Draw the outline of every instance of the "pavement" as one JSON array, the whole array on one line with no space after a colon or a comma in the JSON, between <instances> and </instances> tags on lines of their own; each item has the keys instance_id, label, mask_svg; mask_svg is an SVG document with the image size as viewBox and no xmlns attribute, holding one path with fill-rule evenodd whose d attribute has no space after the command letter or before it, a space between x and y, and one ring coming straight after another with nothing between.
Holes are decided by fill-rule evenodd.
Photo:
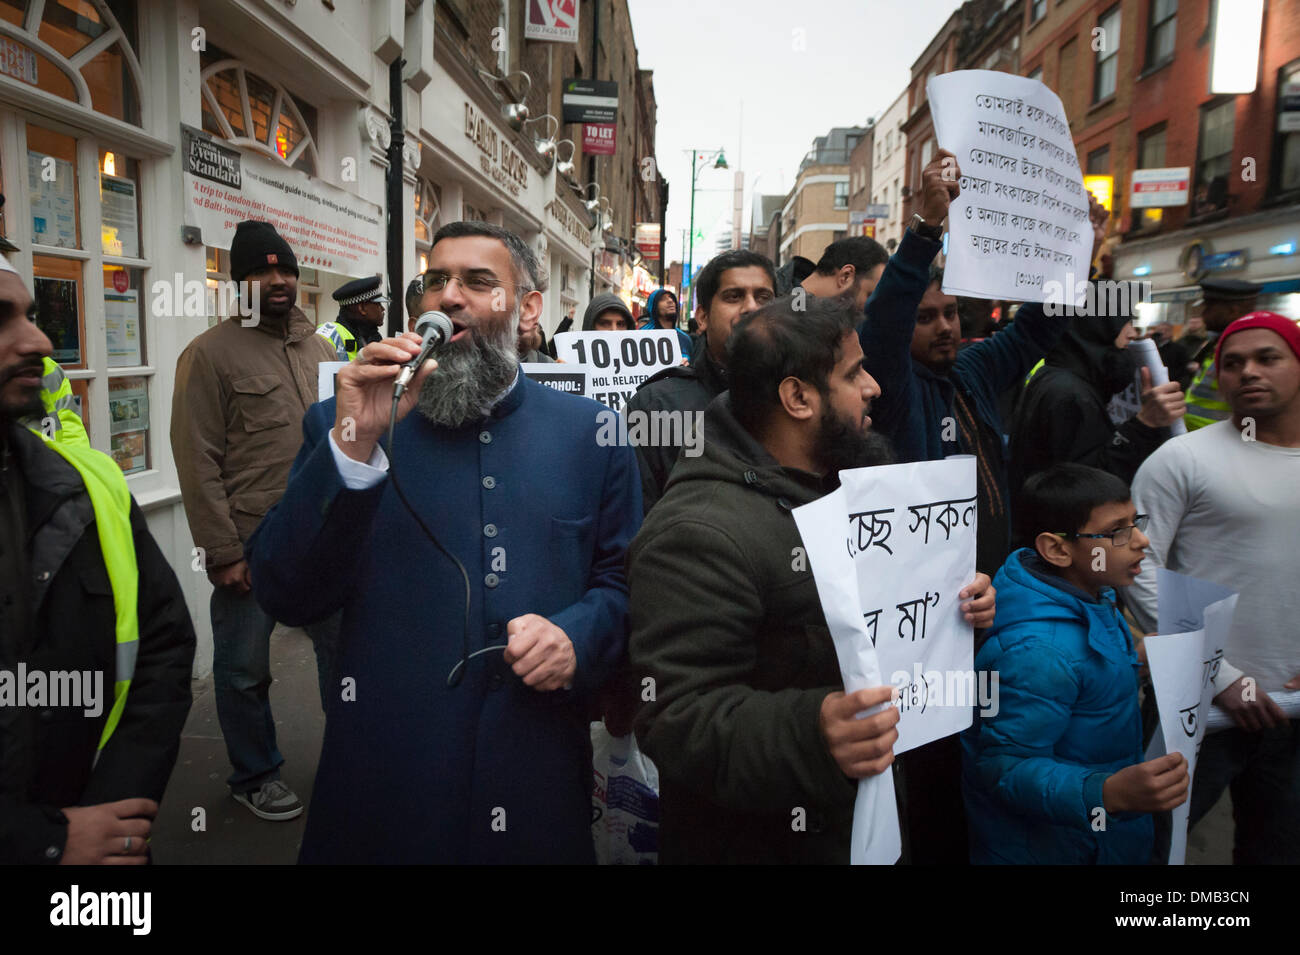
<instances>
[{"instance_id":1,"label":"pavement","mask_svg":"<svg viewBox=\"0 0 1300 955\"><path fill-rule=\"evenodd\" d=\"M225 781L231 771L216 714L211 675L193 683L194 702L182 736L180 753L150 841L156 864L295 864L305 826L306 814L287 822L262 821L231 797ZM272 684L270 693L280 751L285 760L281 777L308 807L324 728L313 646L302 630L277 626L271 641ZM1230 865L1233 826L1230 798L1227 793L1188 837L1187 864Z\"/></svg>"},{"instance_id":2,"label":"pavement","mask_svg":"<svg viewBox=\"0 0 1300 955\"><path fill-rule=\"evenodd\" d=\"M231 770L217 716L211 675L193 682L194 701L182 735L180 753L151 836L151 847L156 864L295 864L305 827L306 813L285 823L261 820L232 798L226 782ZM277 626L271 641L271 701L280 752L283 758L282 779L308 807L324 728L313 645L303 630Z\"/></svg>"}]
</instances>

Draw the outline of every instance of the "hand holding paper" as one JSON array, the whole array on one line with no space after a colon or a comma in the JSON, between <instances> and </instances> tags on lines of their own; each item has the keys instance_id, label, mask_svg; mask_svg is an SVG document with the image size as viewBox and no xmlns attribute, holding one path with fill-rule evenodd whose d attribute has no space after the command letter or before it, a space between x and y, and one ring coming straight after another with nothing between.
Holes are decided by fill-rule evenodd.
<instances>
[{"instance_id":1,"label":"hand holding paper","mask_svg":"<svg viewBox=\"0 0 1300 955\"><path fill-rule=\"evenodd\" d=\"M901 713L895 706L888 706L873 715L857 718L863 712L890 702L894 688L890 686L878 686L848 694L837 692L829 694L823 701L820 714L821 730L829 751L847 778L860 779L878 774L887 769L894 759L892 747L898 736L896 728Z\"/></svg>"},{"instance_id":2,"label":"hand holding paper","mask_svg":"<svg viewBox=\"0 0 1300 955\"><path fill-rule=\"evenodd\" d=\"M1137 415L1138 421L1152 428L1170 427L1181 420L1187 411L1184 393L1178 383L1168 381L1167 374L1161 375L1163 382L1154 382L1150 366L1145 365L1140 369L1141 383L1141 409ZM1154 352L1154 345L1148 340L1144 340L1151 344ZM1158 365L1163 372L1163 365Z\"/></svg>"},{"instance_id":3,"label":"hand holding paper","mask_svg":"<svg viewBox=\"0 0 1300 955\"><path fill-rule=\"evenodd\" d=\"M1242 676L1212 699L1214 704L1227 712L1239 728L1253 732L1283 724L1288 720L1287 715L1269 695L1257 689L1252 679L1248 684L1248 677Z\"/></svg>"},{"instance_id":4,"label":"hand holding paper","mask_svg":"<svg viewBox=\"0 0 1300 955\"><path fill-rule=\"evenodd\" d=\"M1103 785L1104 808L1108 813L1125 812L1158 812L1170 810L1180 805L1187 799L1190 783L1187 760L1181 753L1176 752L1126 767L1109 776Z\"/></svg>"}]
</instances>

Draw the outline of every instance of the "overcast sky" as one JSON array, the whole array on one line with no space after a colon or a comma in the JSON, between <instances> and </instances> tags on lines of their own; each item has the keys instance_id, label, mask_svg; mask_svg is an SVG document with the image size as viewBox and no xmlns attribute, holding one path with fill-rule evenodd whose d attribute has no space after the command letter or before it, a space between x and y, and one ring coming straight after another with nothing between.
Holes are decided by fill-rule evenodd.
<instances>
[{"instance_id":1,"label":"overcast sky","mask_svg":"<svg viewBox=\"0 0 1300 955\"><path fill-rule=\"evenodd\" d=\"M668 261L680 260L689 217L691 150L725 150L730 171L708 169L699 175L696 196L696 228L705 230L706 238L696 245L696 263L712 256L715 236L730 225L735 169L745 171L744 225L748 222L753 193L786 194L813 139L835 126L859 125L883 112L910 81L910 67L961 0L800 0L794 3L771 0L628 0L641 68L653 69L658 116L655 152L671 187L665 242Z\"/></svg>"}]
</instances>

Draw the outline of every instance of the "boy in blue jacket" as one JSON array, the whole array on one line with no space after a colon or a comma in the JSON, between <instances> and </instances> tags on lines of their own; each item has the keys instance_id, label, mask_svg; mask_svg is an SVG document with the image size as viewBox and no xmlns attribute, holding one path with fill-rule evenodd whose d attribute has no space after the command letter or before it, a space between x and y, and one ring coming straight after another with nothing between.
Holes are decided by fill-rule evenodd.
<instances>
[{"instance_id":1,"label":"boy in blue jacket","mask_svg":"<svg viewBox=\"0 0 1300 955\"><path fill-rule=\"evenodd\" d=\"M1125 482L1104 471L1076 464L1061 464L1032 476L1025 484L1023 505L1017 517L1022 539L1033 544L1013 552L994 579L999 599L995 621L976 657L976 669L996 672L1000 691L989 716L979 717L963 737L963 789L969 820L972 862L1024 864L1147 864L1152 857L1153 813L1171 809L1186 800L1189 782L1185 758L1176 753L1144 762L1138 691L1139 660L1129 630L1114 604L1114 588L1133 583L1149 541L1142 532L1147 516L1137 514Z\"/></svg>"}]
</instances>

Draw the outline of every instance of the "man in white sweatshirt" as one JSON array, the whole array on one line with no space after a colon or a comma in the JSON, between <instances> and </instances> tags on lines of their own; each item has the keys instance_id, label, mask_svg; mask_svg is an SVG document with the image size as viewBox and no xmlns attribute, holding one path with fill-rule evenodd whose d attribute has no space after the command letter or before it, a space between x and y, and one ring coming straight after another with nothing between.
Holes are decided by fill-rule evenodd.
<instances>
[{"instance_id":1,"label":"man in white sweatshirt","mask_svg":"<svg viewBox=\"0 0 1300 955\"><path fill-rule=\"evenodd\" d=\"M1144 462L1133 481L1132 494L1139 513L1149 513L1150 558L1124 598L1145 631L1156 629L1156 570L1159 566L1230 587L1240 593L1231 634L1214 686L1214 703L1231 714L1237 728L1206 735L1196 770L1189 817L1192 826L1217 802L1225 787L1231 786L1235 823L1234 861L1238 864L1300 864L1300 720L1284 712L1268 694L1300 689L1300 581L1296 561L1300 553L1300 327L1275 313L1255 312L1234 321L1221 335L1216 352L1219 390L1232 409L1232 417L1166 442Z\"/></svg>"}]
</instances>

